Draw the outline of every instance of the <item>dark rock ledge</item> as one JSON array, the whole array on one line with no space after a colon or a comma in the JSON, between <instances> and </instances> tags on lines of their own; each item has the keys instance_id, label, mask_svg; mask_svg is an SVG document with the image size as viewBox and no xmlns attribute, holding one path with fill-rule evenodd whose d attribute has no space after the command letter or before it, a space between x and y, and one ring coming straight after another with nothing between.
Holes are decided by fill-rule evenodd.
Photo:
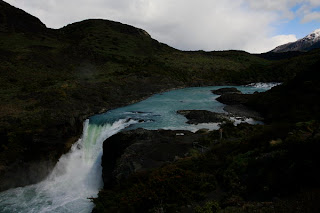
<instances>
[{"instance_id":1,"label":"dark rock ledge","mask_svg":"<svg viewBox=\"0 0 320 213\"><path fill-rule=\"evenodd\" d=\"M246 94L230 93L226 93L217 98L216 100L224 104L229 105L236 105L243 104L247 103L249 99L251 96L251 94Z\"/></svg>"},{"instance_id":2,"label":"dark rock ledge","mask_svg":"<svg viewBox=\"0 0 320 213\"><path fill-rule=\"evenodd\" d=\"M179 130L154 130L136 129L138 130L124 131L112 136L104 141L103 148L102 164L103 170L102 174L104 183L104 188L106 189L113 186L117 182L125 179L130 175L137 172L140 172L159 167L169 162L172 162L180 158L188 156L190 150L193 146L193 142L196 142L208 132L204 131L199 131L195 133Z\"/></svg>"},{"instance_id":3,"label":"dark rock ledge","mask_svg":"<svg viewBox=\"0 0 320 213\"><path fill-rule=\"evenodd\" d=\"M212 93L218 95L228 94L232 93L241 94L241 93L242 92L237 89L233 87L229 88L222 88L215 90L211 90Z\"/></svg>"},{"instance_id":4,"label":"dark rock ledge","mask_svg":"<svg viewBox=\"0 0 320 213\"><path fill-rule=\"evenodd\" d=\"M220 113L213 112L204 110L180 110L176 112L186 117L188 119L187 123L190 124L196 124L194 125L201 123L220 123L226 121L230 120L229 119L227 115Z\"/></svg>"},{"instance_id":5,"label":"dark rock ledge","mask_svg":"<svg viewBox=\"0 0 320 213\"><path fill-rule=\"evenodd\" d=\"M264 120L260 113L257 112L253 110L246 106L247 105L249 100L253 97L254 94L246 94L231 92L231 93L226 92L216 99L216 100L222 103L228 105L224 107L224 110L229 113L229 116L237 117L252 118L256 120ZM220 88L223 89L232 89L230 88Z\"/></svg>"},{"instance_id":6,"label":"dark rock ledge","mask_svg":"<svg viewBox=\"0 0 320 213\"><path fill-rule=\"evenodd\" d=\"M251 118L255 120L261 121L265 120L264 119L260 113L256 111L252 110L244 105L240 104L238 105L228 105L223 108L224 110L225 111L229 113L227 114L231 117L232 117Z\"/></svg>"}]
</instances>

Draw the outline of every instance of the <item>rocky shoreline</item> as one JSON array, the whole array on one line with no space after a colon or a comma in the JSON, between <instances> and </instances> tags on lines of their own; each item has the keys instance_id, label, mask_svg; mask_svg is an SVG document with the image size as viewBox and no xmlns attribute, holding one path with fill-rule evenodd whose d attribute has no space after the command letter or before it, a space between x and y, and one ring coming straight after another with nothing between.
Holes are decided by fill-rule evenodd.
<instances>
[{"instance_id":1,"label":"rocky shoreline","mask_svg":"<svg viewBox=\"0 0 320 213\"><path fill-rule=\"evenodd\" d=\"M223 108L224 110L224 111L228 112L228 115L232 117L249 118L251 118L257 121L263 121L264 119L260 113L247 107L244 105L239 104L237 105L228 105Z\"/></svg>"},{"instance_id":2,"label":"rocky shoreline","mask_svg":"<svg viewBox=\"0 0 320 213\"><path fill-rule=\"evenodd\" d=\"M105 189L112 187L117 183L123 181L131 175L135 173L143 172L152 169L158 168L167 163L173 162L181 158L191 156L190 151L192 149L202 147L202 151L207 148L199 144L203 137L210 133L208 130L200 130L194 133L182 130L155 130L135 129L137 130L123 131L112 136L104 141L103 146L103 152L102 163L103 171L102 173ZM231 94L241 95L232 100L232 96L228 96L228 103L233 103L224 107L228 114L211 112L204 110L180 110L176 113L183 115L188 119L187 123L196 125L202 123L223 123L231 121L230 117L240 117L244 120L247 118L253 118L259 120L263 120L260 114L239 103L244 103L242 98L243 94L235 88L223 88L213 92L216 94L218 93L223 96ZM251 95L244 95L246 100Z\"/></svg>"},{"instance_id":3,"label":"rocky shoreline","mask_svg":"<svg viewBox=\"0 0 320 213\"><path fill-rule=\"evenodd\" d=\"M135 129L137 130L123 131L112 136L104 141L103 146L102 166L103 168L102 174L104 183L104 190L112 190L116 185L120 184L133 176L146 173L183 159L191 157L196 153L204 153L210 150L211 145L219 143L225 133L219 130L217 131L199 130L194 133L188 131L178 130L155 130ZM213 123L230 123L230 117L239 116L243 119L251 117L262 120L262 118L258 113L245 107L244 105L238 104L240 98L231 101L237 105L228 105L224 108L229 114L211 112L204 110L180 110L176 112L188 118L187 124ZM217 91L223 96L227 94L237 94L242 95L240 92L231 88L222 88ZM206 143L208 136L210 139L215 138L214 143ZM93 212L99 211L95 208Z\"/></svg>"}]
</instances>

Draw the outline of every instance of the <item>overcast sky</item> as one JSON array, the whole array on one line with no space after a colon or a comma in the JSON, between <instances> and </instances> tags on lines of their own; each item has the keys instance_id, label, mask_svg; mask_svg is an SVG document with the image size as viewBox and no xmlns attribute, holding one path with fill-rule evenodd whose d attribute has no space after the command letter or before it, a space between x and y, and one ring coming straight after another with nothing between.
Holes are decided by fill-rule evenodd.
<instances>
[{"instance_id":1,"label":"overcast sky","mask_svg":"<svg viewBox=\"0 0 320 213\"><path fill-rule=\"evenodd\" d=\"M282 44L294 41L310 33L314 30L320 28L320 0L4 0L9 3L37 17L50 28L60 28L68 24L90 18L100 18L117 21L135 26L144 29L154 38L161 42L182 50L226 50L233 49L244 50L254 54L268 51Z\"/></svg>"}]
</instances>

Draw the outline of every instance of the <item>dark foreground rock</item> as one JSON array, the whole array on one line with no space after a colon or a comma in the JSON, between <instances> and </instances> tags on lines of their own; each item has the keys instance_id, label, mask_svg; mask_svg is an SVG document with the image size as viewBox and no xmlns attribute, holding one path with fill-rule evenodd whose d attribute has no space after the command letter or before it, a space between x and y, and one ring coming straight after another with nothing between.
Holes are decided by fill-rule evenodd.
<instances>
[{"instance_id":1,"label":"dark foreground rock","mask_svg":"<svg viewBox=\"0 0 320 213\"><path fill-rule=\"evenodd\" d=\"M188 156L190 150L193 146L193 142L195 142L207 132L199 131L196 134L188 131L154 130L136 129L138 130L120 132L107 139L103 145L103 155L102 160L104 188L112 187L116 183L126 178L133 173L144 171L162 166L163 164L174 161L180 158Z\"/></svg>"},{"instance_id":2,"label":"dark foreground rock","mask_svg":"<svg viewBox=\"0 0 320 213\"><path fill-rule=\"evenodd\" d=\"M247 106L249 102L252 98L256 96L256 94L245 94L233 92L226 92L216 99L216 100L222 103L228 105L224 107L224 110L229 113L228 114L229 116L247 118L252 118L256 120L264 120L262 115L258 112L254 110L253 110ZM231 88L221 88L224 89L233 89Z\"/></svg>"},{"instance_id":3,"label":"dark foreground rock","mask_svg":"<svg viewBox=\"0 0 320 213\"><path fill-rule=\"evenodd\" d=\"M187 123L190 124L209 123L218 123L223 122L228 120L228 117L225 115L220 113L212 112L204 110L180 110L176 112L186 117L188 119Z\"/></svg>"},{"instance_id":4,"label":"dark foreground rock","mask_svg":"<svg viewBox=\"0 0 320 213\"><path fill-rule=\"evenodd\" d=\"M226 93L228 94L224 94L217 98L216 100L224 104L229 105L233 105L246 104L251 96L250 94L244 94L230 93Z\"/></svg>"},{"instance_id":5,"label":"dark foreground rock","mask_svg":"<svg viewBox=\"0 0 320 213\"><path fill-rule=\"evenodd\" d=\"M260 121L264 120L264 119L260 113L249 108L245 106L240 104L241 105L228 105L223 108L228 114L229 115L233 117L237 117L252 118L255 120L259 120Z\"/></svg>"},{"instance_id":6,"label":"dark foreground rock","mask_svg":"<svg viewBox=\"0 0 320 213\"><path fill-rule=\"evenodd\" d=\"M220 95L232 93L241 94L241 93L242 92L237 89L233 87L231 88L222 88L215 90L211 90L212 93L218 95Z\"/></svg>"}]
</instances>

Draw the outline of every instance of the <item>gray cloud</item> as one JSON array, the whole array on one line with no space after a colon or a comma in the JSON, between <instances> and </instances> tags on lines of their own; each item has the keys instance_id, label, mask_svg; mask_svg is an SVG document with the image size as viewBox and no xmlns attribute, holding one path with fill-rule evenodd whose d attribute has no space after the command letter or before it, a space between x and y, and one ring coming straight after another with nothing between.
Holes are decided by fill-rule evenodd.
<instances>
[{"instance_id":1,"label":"gray cloud","mask_svg":"<svg viewBox=\"0 0 320 213\"><path fill-rule=\"evenodd\" d=\"M302 23L306 23L314 20L319 21L320 21L320 12L312 12L307 14L303 17L302 22Z\"/></svg>"},{"instance_id":2,"label":"gray cloud","mask_svg":"<svg viewBox=\"0 0 320 213\"><path fill-rule=\"evenodd\" d=\"M319 16L319 12L311 11L315 8L319 7L320 5L320 1L318 0L258 0L260 1L254 0L246 0L248 4L251 8L261 10L278 11L282 17L292 19L298 16L301 18L301 22L305 23L308 22L315 20L320 20ZM295 6L298 6L299 8L297 12L295 13L289 9Z\"/></svg>"},{"instance_id":3,"label":"gray cloud","mask_svg":"<svg viewBox=\"0 0 320 213\"><path fill-rule=\"evenodd\" d=\"M274 35L274 29L272 24L280 20L289 19L296 15L290 11L291 7L299 3L303 6L307 6L301 16L306 17L313 7L320 5L318 0L225 0L120 0L45 0L30 0L26 1L18 0L6 0L10 3L25 10L30 13L40 18L48 27L59 28L70 23L90 18L100 18L118 21L136 26L147 30L153 37L161 42L166 43L176 48L186 50L216 50L239 49L251 52L261 52L268 51L278 45L296 40L295 35ZM312 18L306 18L307 21Z\"/></svg>"},{"instance_id":4,"label":"gray cloud","mask_svg":"<svg viewBox=\"0 0 320 213\"><path fill-rule=\"evenodd\" d=\"M311 0L307 3L302 5L297 12L297 13L301 18L301 23L305 23L313 21L320 21L320 12L314 11L313 12L313 8L318 7L320 6L320 1L316 0Z\"/></svg>"}]
</instances>

